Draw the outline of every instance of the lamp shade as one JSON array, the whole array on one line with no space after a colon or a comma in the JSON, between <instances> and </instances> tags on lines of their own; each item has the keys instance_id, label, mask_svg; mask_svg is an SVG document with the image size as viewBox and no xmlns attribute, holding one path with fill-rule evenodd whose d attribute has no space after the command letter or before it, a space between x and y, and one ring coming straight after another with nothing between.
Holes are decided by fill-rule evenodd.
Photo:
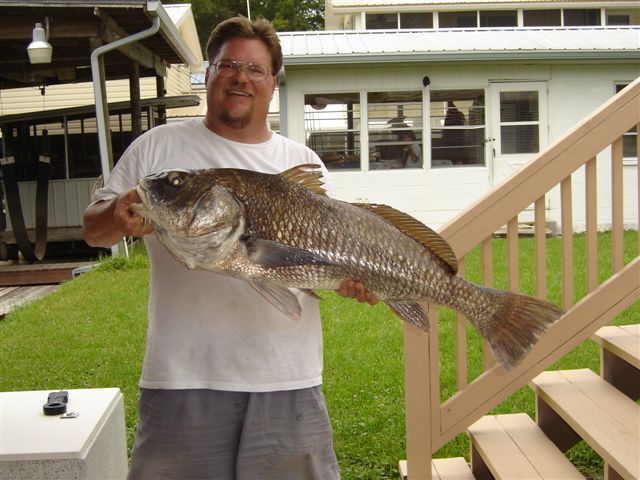
<instances>
[{"instance_id":1,"label":"lamp shade","mask_svg":"<svg viewBox=\"0 0 640 480\"><path fill-rule=\"evenodd\" d=\"M32 42L28 45L27 49L30 61L31 64L50 63L52 55L52 46L46 40L46 33L41 23L36 23L32 36Z\"/></svg>"}]
</instances>

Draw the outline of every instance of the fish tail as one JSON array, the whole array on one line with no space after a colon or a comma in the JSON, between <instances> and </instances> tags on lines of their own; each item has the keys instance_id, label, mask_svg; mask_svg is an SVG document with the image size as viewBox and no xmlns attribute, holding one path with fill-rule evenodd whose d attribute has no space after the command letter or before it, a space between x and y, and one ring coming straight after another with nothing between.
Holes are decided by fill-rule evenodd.
<instances>
[{"instance_id":1,"label":"fish tail","mask_svg":"<svg viewBox=\"0 0 640 480\"><path fill-rule=\"evenodd\" d=\"M480 307L466 312L469 319L488 342L498 363L506 370L513 368L531 349L538 340L539 336L561 317L564 312L561 308L544 300L513 292L475 286L477 290L479 300L476 304Z\"/></svg>"}]
</instances>

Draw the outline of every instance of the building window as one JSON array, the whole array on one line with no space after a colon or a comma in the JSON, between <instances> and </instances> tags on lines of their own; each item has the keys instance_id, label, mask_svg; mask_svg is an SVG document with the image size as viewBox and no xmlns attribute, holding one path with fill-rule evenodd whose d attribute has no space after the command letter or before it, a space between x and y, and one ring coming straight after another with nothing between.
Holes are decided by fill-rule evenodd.
<instances>
[{"instance_id":1,"label":"building window","mask_svg":"<svg viewBox=\"0 0 640 480\"><path fill-rule=\"evenodd\" d=\"M606 17L606 21L607 25L620 26L631 25L630 15L626 14L615 14L607 13Z\"/></svg>"},{"instance_id":2,"label":"building window","mask_svg":"<svg viewBox=\"0 0 640 480\"><path fill-rule=\"evenodd\" d=\"M377 29L398 29L398 16L396 13L384 14L374 14L366 13L366 30Z\"/></svg>"},{"instance_id":3,"label":"building window","mask_svg":"<svg viewBox=\"0 0 640 480\"><path fill-rule=\"evenodd\" d=\"M623 136L623 158L625 159L625 163L628 161L633 161L634 165L637 161L638 155L637 147L637 143L638 133L636 127L632 127L631 129L626 132ZM624 84L620 84L615 86L615 90L616 94L622 90L628 85Z\"/></svg>"},{"instance_id":4,"label":"building window","mask_svg":"<svg viewBox=\"0 0 640 480\"><path fill-rule=\"evenodd\" d=\"M561 26L561 10L557 9L553 10L550 9L546 10L523 10L523 26L528 27L532 26L533 27Z\"/></svg>"},{"instance_id":5,"label":"building window","mask_svg":"<svg viewBox=\"0 0 640 480\"><path fill-rule=\"evenodd\" d=\"M517 16L517 11L480 11L480 27L486 28L487 27L517 27L518 23Z\"/></svg>"},{"instance_id":6,"label":"building window","mask_svg":"<svg viewBox=\"0 0 640 480\"><path fill-rule=\"evenodd\" d=\"M477 11L464 11L462 12L440 12L438 16L439 18L439 28L477 28Z\"/></svg>"},{"instance_id":7,"label":"building window","mask_svg":"<svg viewBox=\"0 0 640 480\"><path fill-rule=\"evenodd\" d=\"M606 9L606 25L636 25L640 24L640 9Z\"/></svg>"},{"instance_id":8,"label":"building window","mask_svg":"<svg viewBox=\"0 0 640 480\"><path fill-rule=\"evenodd\" d=\"M360 169L360 130L361 126L360 109L360 98L358 92L349 93L305 94L305 129L307 145L318 154L329 170L342 169Z\"/></svg>"},{"instance_id":9,"label":"building window","mask_svg":"<svg viewBox=\"0 0 640 480\"><path fill-rule=\"evenodd\" d=\"M306 144L315 151L330 170L361 170L422 169L429 164L429 150L425 154L424 135L430 132L431 154L430 163L432 168L459 166L482 166L486 165L485 152L486 133L485 94L484 89L461 89L457 90L436 90L430 92L430 108L428 112L423 111L423 90L365 93L366 108L360 104L360 94L356 92L344 93L318 93L305 95L305 126ZM533 118L530 113L526 115L516 113L514 118L505 117L504 128L512 128L507 137L513 138L514 134L527 135L532 133L521 129L529 126ZM504 100L505 105L516 106L516 110L521 109L522 100L516 93L516 101L511 97ZM515 146L522 152L528 147L523 139ZM422 123L428 113L430 125L425 130ZM368 167L361 164L361 157L366 151Z\"/></svg>"},{"instance_id":10,"label":"building window","mask_svg":"<svg viewBox=\"0 0 640 480\"><path fill-rule=\"evenodd\" d=\"M433 14L430 12L411 12L409 13L400 13L400 29L406 29L433 28Z\"/></svg>"},{"instance_id":11,"label":"building window","mask_svg":"<svg viewBox=\"0 0 640 480\"><path fill-rule=\"evenodd\" d=\"M369 144L369 170L408 168L422 168L423 164L422 133L422 91L417 91L399 92L370 92L367 96L367 121Z\"/></svg>"},{"instance_id":12,"label":"building window","mask_svg":"<svg viewBox=\"0 0 640 480\"><path fill-rule=\"evenodd\" d=\"M431 145L431 164L432 168L465 165L485 165L485 95L483 90L431 90L430 105Z\"/></svg>"},{"instance_id":13,"label":"building window","mask_svg":"<svg viewBox=\"0 0 640 480\"><path fill-rule=\"evenodd\" d=\"M539 127L540 129L538 91L509 91L500 93L500 116L501 150L502 154L518 154L535 153L539 151Z\"/></svg>"},{"instance_id":14,"label":"building window","mask_svg":"<svg viewBox=\"0 0 640 480\"><path fill-rule=\"evenodd\" d=\"M563 9L564 22L564 26L595 26L600 25L600 11L596 9Z\"/></svg>"}]
</instances>

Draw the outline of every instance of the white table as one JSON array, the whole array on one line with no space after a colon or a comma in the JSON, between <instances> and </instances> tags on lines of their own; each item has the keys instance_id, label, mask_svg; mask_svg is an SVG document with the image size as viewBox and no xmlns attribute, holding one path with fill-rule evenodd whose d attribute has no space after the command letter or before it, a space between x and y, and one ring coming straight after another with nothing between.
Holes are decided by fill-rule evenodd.
<instances>
[{"instance_id":1,"label":"white table","mask_svg":"<svg viewBox=\"0 0 640 480\"><path fill-rule=\"evenodd\" d=\"M44 480L63 479L67 480L112 479L125 479L127 472L127 460L123 397L118 388L69 390L68 412L79 412L78 418L61 419L59 415L53 416L44 415L42 407L51 391L0 392L0 478L15 479Z\"/></svg>"}]
</instances>

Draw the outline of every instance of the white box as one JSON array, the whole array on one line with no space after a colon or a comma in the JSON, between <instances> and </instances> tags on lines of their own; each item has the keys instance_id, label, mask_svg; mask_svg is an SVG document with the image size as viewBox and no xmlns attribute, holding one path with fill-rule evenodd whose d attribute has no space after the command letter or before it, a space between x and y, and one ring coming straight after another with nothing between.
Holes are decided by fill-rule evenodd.
<instances>
[{"instance_id":1,"label":"white box","mask_svg":"<svg viewBox=\"0 0 640 480\"><path fill-rule=\"evenodd\" d=\"M78 418L62 419L59 415L51 416L44 415L43 408L51 391L0 392L0 479L54 480L125 479L128 471L123 397L118 388L98 389L69 390L67 412L78 412Z\"/></svg>"}]
</instances>

